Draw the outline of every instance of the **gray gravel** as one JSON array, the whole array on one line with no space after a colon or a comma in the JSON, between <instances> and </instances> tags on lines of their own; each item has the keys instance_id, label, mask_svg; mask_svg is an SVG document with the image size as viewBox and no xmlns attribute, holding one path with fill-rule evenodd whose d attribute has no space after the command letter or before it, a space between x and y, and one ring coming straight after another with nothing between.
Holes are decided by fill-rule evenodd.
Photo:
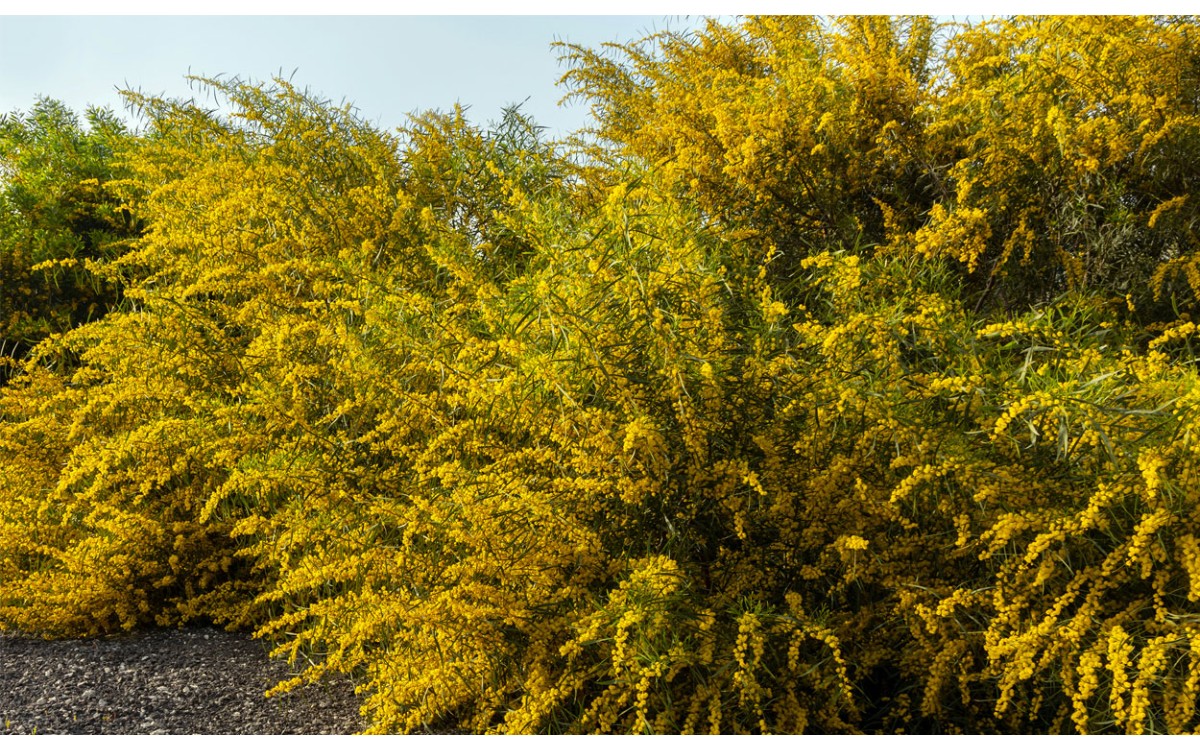
<instances>
[{"instance_id":1,"label":"gray gravel","mask_svg":"<svg viewBox=\"0 0 1200 750\"><path fill-rule=\"evenodd\" d=\"M284 661L268 659L264 644L247 636L206 627L177 630L156 630L112 637L51 641L0 633L0 734L352 734L365 729L352 684L344 678L326 680L268 700L262 693L294 673Z\"/></svg>"}]
</instances>

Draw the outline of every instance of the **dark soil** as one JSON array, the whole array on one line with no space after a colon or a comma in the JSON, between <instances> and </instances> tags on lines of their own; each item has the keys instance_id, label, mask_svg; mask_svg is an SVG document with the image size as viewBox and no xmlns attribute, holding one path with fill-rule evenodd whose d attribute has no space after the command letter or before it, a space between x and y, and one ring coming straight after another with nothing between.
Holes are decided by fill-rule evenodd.
<instances>
[{"instance_id":1,"label":"dark soil","mask_svg":"<svg viewBox=\"0 0 1200 750\"><path fill-rule=\"evenodd\" d=\"M111 637L52 641L0 633L0 734L352 734L365 729L351 682L344 679L329 679L268 700L263 692L295 674L284 661L268 659L264 644L247 636L208 628L192 628L180 630L157 630Z\"/></svg>"}]
</instances>

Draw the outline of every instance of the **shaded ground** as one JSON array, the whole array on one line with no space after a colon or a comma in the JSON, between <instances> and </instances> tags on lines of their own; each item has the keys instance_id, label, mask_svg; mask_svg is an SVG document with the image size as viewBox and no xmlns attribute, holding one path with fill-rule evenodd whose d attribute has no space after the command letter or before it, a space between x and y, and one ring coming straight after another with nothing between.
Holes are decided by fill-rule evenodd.
<instances>
[{"instance_id":1,"label":"shaded ground","mask_svg":"<svg viewBox=\"0 0 1200 750\"><path fill-rule=\"evenodd\" d=\"M158 630L113 637L55 641L0 634L0 734L348 734L364 730L353 686L346 680L332 680L299 688L283 696L266 700L264 691L293 674L285 662L268 659L262 643L243 635L207 628Z\"/></svg>"}]
</instances>

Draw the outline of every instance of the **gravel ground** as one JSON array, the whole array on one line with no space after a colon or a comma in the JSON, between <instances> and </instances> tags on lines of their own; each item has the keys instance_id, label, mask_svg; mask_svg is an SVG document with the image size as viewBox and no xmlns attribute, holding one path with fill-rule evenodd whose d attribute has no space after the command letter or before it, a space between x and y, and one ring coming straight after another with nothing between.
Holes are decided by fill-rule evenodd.
<instances>
[{"instance_id":1,"label":"gravel ground","mask_svg":"<svg viewBox=\"0 0 1200 750\"><path fill-rule=\"evenodd\" d=\"M242 635L204 627L179 630L157 630L113 637L52 641L0 633L0 734L350 734L364 730L358 702L348 679L333 679L299 688L278 698L264 699L263 692L294 673L284 661L268 659L263 643Z\"/></svg>"}]
</instances>

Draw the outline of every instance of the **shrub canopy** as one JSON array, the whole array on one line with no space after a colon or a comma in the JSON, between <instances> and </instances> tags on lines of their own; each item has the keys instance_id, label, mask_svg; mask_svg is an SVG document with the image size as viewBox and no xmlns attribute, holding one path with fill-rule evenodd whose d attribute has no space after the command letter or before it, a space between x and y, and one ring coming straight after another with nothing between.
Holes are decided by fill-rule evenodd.
<instances>
[{"instance_id":1,"label":"shrub canopy","mask_svg":"<svg viewBox=\"0 0 1200 750\"><path fill-rule=\"evenodd\" d=\"M448 730L519 732L1195 731L1200 672L1200 394L1196 354L1200 29L1195 18L1016 18L951 29L921 18L752 19L595 50L563 46L568 93L592 105L594 128L554 143L515 108L484 130L456 111L420 115L391 135L285 82L201 81L233 114L130 93L145 129L120 136L120 170L95 212L145 219L130 242L86 268L124 291L114 310L42 340L0 394L0 626L59 637L206 620L253 631L308 667L298 681L343 671L359 682L372 732ZM53 179L76 180L69 160Z\"/></svg>"}]
</instances>

